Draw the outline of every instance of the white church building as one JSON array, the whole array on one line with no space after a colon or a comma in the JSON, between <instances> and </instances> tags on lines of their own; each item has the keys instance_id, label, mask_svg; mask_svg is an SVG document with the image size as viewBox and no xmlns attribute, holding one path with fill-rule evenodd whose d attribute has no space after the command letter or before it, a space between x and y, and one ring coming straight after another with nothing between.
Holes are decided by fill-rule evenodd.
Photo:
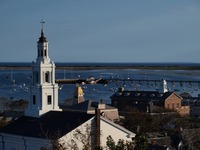
<instances>
[{"instance_id":1,"label":"white church building","mask_svg":"<svg viewBox=\"0 0 200 150\"><path fill-rule=\"evenodd\" d=\"M91 137L91 142L96 143L93 145L100 145L105 148L106 144L106 138L110 135L116 143L120 139L127 140L131 140L135 135L135 134L124 128L101 116L98 110L96 114L90 114L83 112L63 111L59 108L58 103L58 84L55 83L55 64L49 57L48 42L44 35L44 31L42 27L41 35L37 44L37 56L36 61L32 63L32 83L30 87L30 96L29 103L24 116L12 122L3 128L0 132L0 150L39 150L43 148L48 148L51 144L52 139L56 139L55 138L67 148L70 149L70 144L72 140L76 142L78 148L81 149L83 148L83 143L79 141L78 137L74 137L77 130L85 132L87 126L89 126L91 131L94 131L95 135ZM93 125L95 122L95 128ZM103 111L101 108L101 112Z\"/></svg>"},{"instance_id":2,"label":"white church building","mask_svg":"<svg viewBox=\"0 0 200 150\"><path fill-rule=\"evenodd\" d=\"M41 33L41 35L38 42L37 43L37 48L38 50L36 62L32 62L32 84L30 88L30 99L28 107L25 112L25 115L28 116L39 117L47 112L51 110L60 111L58 104L58 84L55 83L55 66L54 62L50 60L48 50L48 43L45 37L44 36L44 32L42 28Z\"/></svg>"}]
</instances>

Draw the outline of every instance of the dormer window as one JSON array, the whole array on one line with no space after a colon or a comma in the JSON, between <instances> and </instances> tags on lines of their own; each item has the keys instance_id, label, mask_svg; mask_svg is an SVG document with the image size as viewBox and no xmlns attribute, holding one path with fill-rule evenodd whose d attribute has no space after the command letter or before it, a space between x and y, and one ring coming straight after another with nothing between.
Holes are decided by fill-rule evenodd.
<instances>
[{"instance_id":1,"label":"dormer window","mask_svg":"<svg viewBox=\"0 0 200 150\"><path fill-rule=\"evenodd\" d=\"M155 95L156 94L152 93L151 92L150 97L155 97Z\"/></svg>"},{"instance_id":2,"label":"dormer window","mask_svg":"<svg viewBox=\"0 0 200 150\"><path fill-rule=\"evenodd\" d=\"M118 93L117 91L117 96L119 96L123 94L119 92Z\"/></svg>"},{"instance_id":3,"label":"dormer window","mask_svg":"<svg viewBox=\"0 0 200 150\"><path fill-rule=\"evenodd\" d=\"M137 96L140 96L141 93L136 93L133 95Z\"/></svg>"},{"instance_id":4,"label":"dormer window","mask_svg":"<svg viewBox=\"0 0 200 150\"><path fill-rule=\"evenodd\" d=\"M125 96L129 96L131 94L129 93L125 93Z\"/></svg>"},{"instance_id":5,"label":"dormer window","mask_svg":"<svg viewBox=\"0 0 200 150\"><path fill-rule=\"evenodd\" d=\"M145 97L146 97L146 93L143 93L142 96Z\"/></svg>"}]
</instances>

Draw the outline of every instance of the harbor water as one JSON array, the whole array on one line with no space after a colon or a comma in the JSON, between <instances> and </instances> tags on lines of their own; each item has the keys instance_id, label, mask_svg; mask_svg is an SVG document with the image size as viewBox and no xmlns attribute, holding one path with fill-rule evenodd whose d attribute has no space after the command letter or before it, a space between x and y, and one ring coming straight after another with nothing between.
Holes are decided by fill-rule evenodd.
<instances>
[{"instance_id":1,"label":"harbor water","mask_svg":"<svg viewBox=\"0 0 200 150\"><path fill-rule=\"evenodd\" d=\"M110 96L115 93L118 89L123 86L127 90L153 91L159 90L162 79L167 80L168 90L170 91L174 91L180 94L184 92L190 93L191 95L196 97L200 92L200 70L162 70L130 69L110 69L76 70L71 69L69 70L56 70L56 79L78 79L76 78L86 79L91 76L97 79L101 78L104 79L108 79L111 81L107 84L81 84L84 94L86 100L90 100L99 101L102 99L109 104L110 102ZM31 83L32 79L31 74L31 70L24 70L0 69L0 97L4 97L15 100L16 99L22 99L29 100L29 87ZM67 99L72 98L75 90L76 86L75 84L59 84L59 103L63 103Z\"/></svg>"}]
</instances>

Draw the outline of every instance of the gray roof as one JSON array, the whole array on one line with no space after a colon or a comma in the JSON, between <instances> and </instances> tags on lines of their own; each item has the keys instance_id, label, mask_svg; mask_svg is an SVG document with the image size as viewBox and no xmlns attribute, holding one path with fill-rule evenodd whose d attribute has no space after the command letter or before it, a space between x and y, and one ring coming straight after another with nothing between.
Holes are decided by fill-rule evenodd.
<instances>
[{"instance_id":1,"label":"gray roof","mask_svg":"<svg viewBox=\"0 0 200 150\"><path fill-rule=\"evenodd\" d=\"M119 99L123 98L123 101L125 97L127 99L138 100L142 101L157 100L164 100L168 98L173 92L169 92L161 93L153 91L130 91L124 90L126 91L119 92L119 91L114 94L109 98L113 99L117 99L115 98Z\"/></svg>"},{"instance_id":2,"label":"gray roof","mask_svg":"<svg viewBox=\"0 0 200 150\"><path fill-rule=\"evenodd\" d=\"M97 110L99 102L96 102L91 100L87 100L85 101L75 105L67 106L60 106L61 109L66 110L78 111L83 112L91 111L95 111L96 108ZM110 106L106 104L105 107L105 109L117 109L116 107Z\"/></svg>"}]
</instances>

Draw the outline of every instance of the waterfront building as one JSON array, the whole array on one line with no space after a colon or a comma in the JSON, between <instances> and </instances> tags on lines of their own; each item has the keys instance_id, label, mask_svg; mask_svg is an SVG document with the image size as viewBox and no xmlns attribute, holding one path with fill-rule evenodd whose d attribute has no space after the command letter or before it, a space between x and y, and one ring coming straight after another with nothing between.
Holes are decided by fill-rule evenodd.
<instances>
[{"instance_id":1,"label":"waterfront building","mask_svg":"<svg viewBox=\"0 0 200 150\"><path fill-rule=\"evenodd\" d=\"M136 109L142 112L149 113L155 113L162 108L173 110L178 112L179 114L184 115L189 115L190 113L190 107L185 105L183 105L182 100L183 98L181 96L174 92L168 92L167 88L167 84L165 80L162 80L162 86L160 86L164 89L160 89L157 91L134 91L124 90L124 88L119 88L119 90L110 97L111 99L111 105L118 108L120 112L121 111L131 111L132 109Z\"/></svg>"}]
</instances>

